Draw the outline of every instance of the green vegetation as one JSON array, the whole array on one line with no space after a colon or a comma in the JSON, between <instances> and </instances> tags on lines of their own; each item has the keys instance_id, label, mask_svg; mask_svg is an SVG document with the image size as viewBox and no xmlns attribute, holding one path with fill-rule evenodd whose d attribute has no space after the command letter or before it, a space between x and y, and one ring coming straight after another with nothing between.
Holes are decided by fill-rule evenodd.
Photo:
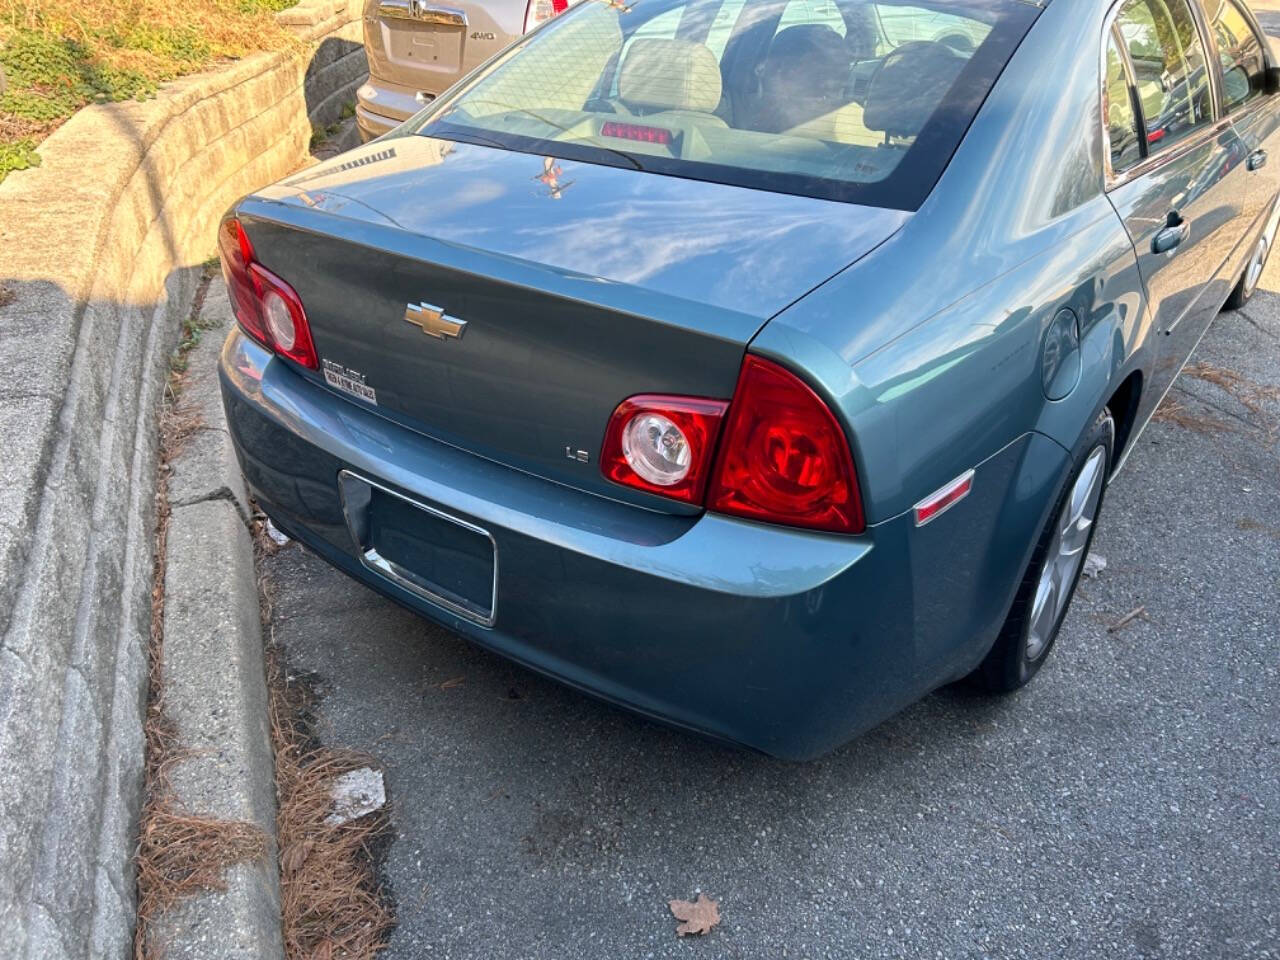
<instances>
[{"instance_id":1,"label":"green vegetation","mask_svg":"<svg viewBox=\"0 0 1280 960\"><path fill-rule=\"evenodd\" d=\"M9 142L0 142L0 182L10 172L28 169L39 165L41 161L39 154L35 152L35 142L30 138Z\"/></svg>"},{"instance_id":2,"label":"green vegetation","mask_svg":"<svg viewBox=\"0 0 1280 960\"><path fill-rule=\"evenodd\" d=\"M275 23L274 13L293 5L297 0L189 0L181 5L161 0L0 0L0 64L7 80L7 91L0 95L0 180L10 173L40 164L34 147L81 106L152 97L163 82L205 68L219 59L239 57L257 50L278 48L290 42L288 34Z\"/></svg>"},{"instance_id":3,"label":"green vegetation","mask_svg":"<svg viewBox=\"0 0 1280 960\"><path fill-rule=\"evenodd\" d=\"M337 133L341 128L341 122L335 122L323 127L313 127L312 133L310 139L310 148L313 149L323 144Z\"/></svg>"}]
</instances>

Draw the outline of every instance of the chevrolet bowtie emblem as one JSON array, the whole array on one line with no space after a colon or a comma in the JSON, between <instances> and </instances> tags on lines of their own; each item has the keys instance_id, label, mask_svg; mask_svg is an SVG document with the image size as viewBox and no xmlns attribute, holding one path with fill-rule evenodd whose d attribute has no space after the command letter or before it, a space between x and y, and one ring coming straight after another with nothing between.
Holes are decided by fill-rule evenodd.
<instances>
[{"instance_id":1,"label":"chevrolet bowtie emblem","mask_svg":"<svg viewBox=\"0 0 1280 960\"><path fill-rule=\"evenodd\" d=\"M407 304L404 318L408 322L420 328L424 333L442 340L449 338L461 338L465 330L467 321L452 317L446 314L442 308L425 303L413 304Z\"/></svg>"}]
</instances>

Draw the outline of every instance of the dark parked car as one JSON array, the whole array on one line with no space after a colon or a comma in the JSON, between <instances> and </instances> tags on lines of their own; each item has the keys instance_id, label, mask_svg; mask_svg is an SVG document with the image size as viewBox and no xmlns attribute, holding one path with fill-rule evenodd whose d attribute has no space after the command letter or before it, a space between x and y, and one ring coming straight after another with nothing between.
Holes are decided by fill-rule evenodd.
<instances>
[{"instance_id":1,"label":"dark parked car","mask_svg":"<svg viewBox=\"0 0 1280 960\"><path fill-rule=\"evenodd\" d=\"M392 134L241 200L220 228L223 267L240 324L222 350L221 379L230 428L250 490L278 526L356 578L485 646L591 693L671 723L791 758L819 755L941 685L967 677L990 691L1014 691L1040 670L1064 621L1110 480L1215 314L1253 294L1277 227L1275 147L1280 73L1251 13L1236 0L1050 0L584 0L511 46Z\"/></svg>"}]
</instances>

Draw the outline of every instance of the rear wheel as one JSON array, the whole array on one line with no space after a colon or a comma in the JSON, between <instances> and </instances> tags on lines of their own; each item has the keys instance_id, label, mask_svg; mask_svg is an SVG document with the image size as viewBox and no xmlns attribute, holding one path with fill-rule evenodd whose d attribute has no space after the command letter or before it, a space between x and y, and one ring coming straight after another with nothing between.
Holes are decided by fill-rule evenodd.
<instances>
[{"instance_id":1,"label":"rear wheel","mask_svg":"<svg viewBox=\"0 0 1280 960\"><path fill-rule=\"evenodd\" d=\"M1271 240L1265 231L1259 238L1238 283L1224 304L1223 310L1236 310L1242 308L1250 299L1257 289L1270 252Z\"/></svg>"},{"instance_id":2,"label":"rear wheel","mask_svg":"<svg viewBox=\"0 0 1280 960\"><path fill-rule=\"evenodd\" d=\"M1068 611L1094 534L1112 458L1115 428L1110 412L1104 409L1079 445L1071 475L1040 538L1030 564L1007 619L991 651L971 677L978 686L992 692L1008 692L1023 686L1035 675L1046 660Z\"/></svg>"}]
</instances>

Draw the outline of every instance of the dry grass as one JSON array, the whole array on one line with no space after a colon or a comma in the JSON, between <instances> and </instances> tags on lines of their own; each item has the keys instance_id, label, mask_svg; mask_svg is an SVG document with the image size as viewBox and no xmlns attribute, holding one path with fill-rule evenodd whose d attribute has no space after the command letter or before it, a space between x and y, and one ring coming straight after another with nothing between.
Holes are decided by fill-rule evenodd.
<instances>
[{"instance_id":1,"label":"dry grass","mask_svg":"<svg viewBox=\"0 0 1280 960\"><path fill-rule=\"evenodd\" d=\"M1171 395L1167 394L1152 416L1152 420L1168 423L1203 434L1211 434L1231 430L1231 426L1216 418L1193 413Z\"/></svg>"},{"instance_id":2,"label":"dry grass","mask_svg":"<svg viewBox=\"0 0 1280 960\"><path fill-rule=\"evenodd\" d=\"M339 825L324 822L332 811L331 784L341 774L375 764L372 757L353 751L319 747L312 732L315 698L304 680L286 677L278 652L269 658L270 714L275 747L283 922L286 956L292 960L371 960L384 945L395 919L377 882L371 845L389 828L385 809Z\"/></svg>"},{"instance_id":3,"label":"dry grass","mask_svg":"<svg viewBox=\"0 0 1280 960\"><path fill-rule=\"evenodd\" d=\"M282 48L295 41L275 21L273 13L294 4L297 0L189 0L183 3L151 0L0 0L0 61L8 78L9 90L0 97L0 181L7 173L39 164L34 146L84 104L152 97L160 84L222 60L241 57L253 51Z\"/></svg>"},{"instance_id":4,"label":"dry grass","mask_svg":"<svg viewBox=\"0 0 1280 960\"><path fill-rule=\"evenodd\" d=\"M225 871L230 865L263 856L268 840L253 824L195 816L177 806L167 771L185 756L165 708L163 666L165 561L169 515L167 492L168 463L194 427L195 422L176 413L176 399L181 390L182 375L175 369L167 384L161 418L160 462L157 471L155 552L154 556L147 709L144 722L145 744L144 799L136 861L137 869L138 915L134 947L135 960L159 960L165 947L154 934L154 924L162 913L183 898L205 890L225 888Z\"/></svg>"},{"instance_id":5,"label":"dry grass","mask_svg":"<svg viewBox=\"0 0 1280 960\"><path fill-rule=\"evenodd\" d=\"M1280 423L1270 409L1280 402L1280 387L1260 385L1232 370L1203 361L1186 365L1180 375L1211 384L1230 396L1244 408L1246 415L1237 417L1240 423L1260 432L1269 443L1274 443L1280 435ZM1153 415L1154 420L1170 423L1203 434L1234 432L1238 428L1214 416L1191 411L1171 393L1166 396Z\"/></svg>"},{"instance_id":6,"label":"dry grass","mask_svg":"<svg viewBox=\"0 0 1280 960\"><path fill-rule=\"evenodd\" d=\"M1272 440L1276 439L1278 426L1274 417L1267 410L1268 406L1280 402L1280 387L1260 385L1234 371L1202 361L1186 366L1183 371L1186 375L1213 384L1231 396L1247 410L1255 422L1256 426Z\"/></svg>"},{"instance_id":7,"label":"dry grass","mask_svg":"<svg viewBox=\"0 0 1280 960\"><path fill-rule=\"evenodd\" d=\"M255 860L266 853L266 836L252 824L191 816L174 809L171 802L160 799L148 809L139 846L139 934L135 943L135 957L139 959L161 955L164 946L150 933L154 921L167 909L180 900L203 891L226 889L225 869L233 864Z\"/></svg>"}]
</instances>

